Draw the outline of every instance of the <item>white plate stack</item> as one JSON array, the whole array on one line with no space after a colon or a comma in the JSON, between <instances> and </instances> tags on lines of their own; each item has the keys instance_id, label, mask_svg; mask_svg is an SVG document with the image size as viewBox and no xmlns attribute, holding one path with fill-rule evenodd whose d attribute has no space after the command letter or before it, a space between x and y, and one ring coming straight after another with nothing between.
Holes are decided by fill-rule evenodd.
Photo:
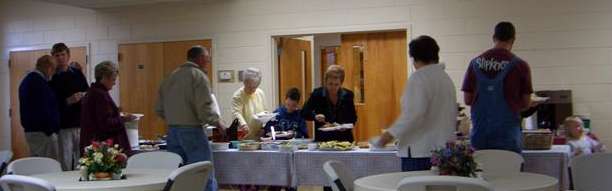
<instances>
[{"instance_id":1,"label":"white plate stack","mask_svg":"<svg viewBox=\"0 0 612 191\"><path fill-rule=\"evenodd\" d=\"M138 128L139 120L145 115L141 114L131 114L137 117L136 118L136 119L132 121L128 122L125 123L126 133L127 134L131 149L134 150L140 150L139 141L139 135Z\"/></svg>"}]
</instances>

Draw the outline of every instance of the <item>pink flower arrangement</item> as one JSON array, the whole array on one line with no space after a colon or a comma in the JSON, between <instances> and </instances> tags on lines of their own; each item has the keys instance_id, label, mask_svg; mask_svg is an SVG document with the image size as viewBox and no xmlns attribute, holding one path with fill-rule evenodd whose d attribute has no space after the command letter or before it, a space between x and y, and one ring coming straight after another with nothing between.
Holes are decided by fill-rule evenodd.
<instances>
[{"instance_id":1,"label":"pink flower arrangement","mask_svg":"<svg viewBox=\"0 0 612 191\"><path fill-rule=\"evenodd\" d=\"M99 173L101 172L115 174L121 174L121 170L126 167L127 161L127 156L123 153L121 148L116 144L113 145L113 141L109 139L105 141L99 142L94 142L84 150L83 157L79 160L80 168L86 170L88 174Z\"/></svg>"}]
</instances>

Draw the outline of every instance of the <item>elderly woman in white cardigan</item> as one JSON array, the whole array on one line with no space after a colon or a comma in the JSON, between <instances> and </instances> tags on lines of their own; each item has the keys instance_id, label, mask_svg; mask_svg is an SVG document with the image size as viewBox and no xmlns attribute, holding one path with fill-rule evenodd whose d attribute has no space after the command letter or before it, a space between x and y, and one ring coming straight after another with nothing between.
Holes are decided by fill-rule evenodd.
<instances>
[{"instance_id":1,"label":"elderly woman in white cardigan","mask_svg":"<svg viewBox=\"0 0 612 191\"><path fill-rule=\"evenodd\" d=\"M410 56L414 58L414 64L416 71L410 76L401 101L401 114L395 122L380 138L374 145L381 146L391 142L394 138L399 140L399 150L398 154L402 159L402 171L428 170L431 166L430 159L431 155L430 151L438 147L444 146L447 141L452 138L455 128L457 112L456 97L456 91L454 85L449 76L444 70L444 64L438 64L439 57L438 56L439 48L434 39L428 36L421 36L413 40L409 43Z\"/></svg>"},{"instance_id":2,"label":"elderly woman in white cardigan","mask_svg":"<svg viewBox=\"0 0 612 191\"><path fill-rule=\"evenodd\" d=\"M265 94L259 87L262 78L260 70L255 68L247 68L243 74L243 86L233 94L232 103L232 107L231 109L233 117L239 121L241 131L246 132L246 136L242 139L253 140L259 140L260 132L262 128L262 124L253 118L253 115L261 112L266 111L265 104Z\"/></svg>"}]
</instances>

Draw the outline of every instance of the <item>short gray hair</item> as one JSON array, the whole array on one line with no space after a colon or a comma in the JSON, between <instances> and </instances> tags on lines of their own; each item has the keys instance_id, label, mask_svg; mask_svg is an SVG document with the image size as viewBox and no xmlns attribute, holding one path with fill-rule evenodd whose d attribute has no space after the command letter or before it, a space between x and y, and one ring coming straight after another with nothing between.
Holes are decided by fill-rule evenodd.
<instances>
[{"instance_id":1,"label":"short gray hair","mask_svg":"<svg viewBox=\"0 0 612 191\"><path fill-rule=\"evenodd\" d=\"M187 58L189 61L193 61L198 57L201 55L210 55L208 48L198 45L196 45L194 46L188 50L187 54Z\"/></svg>"},{"instance_id":2,"label":"short gray hair","mask_svg":"<svg viewBox=\"0 0 612 191\"><path fill-rule=\"evenodd\" d=\"M330 65L327 69L324 75L324 80L333 79L338 79L342 82L344 82L345 75L345 71L342 65Z\"/></svg>"},{"instance_id":3,"label":"short gray hair","mask_svg":"<svg viewBox=\"0 0 612 191\"><path fill-rule=\"evenodd\" d=\"M244 81L251 80L255 81L259 86L260 83L262 78L260 70L256 68L251 67L249 68L248 68L244 71L243 76Z\"/></svg>"},{"instance_id":4,"label":"short gray hair","mask_svg":"<svg viewBox=\"0 0 612 191\"><path fill-rule=\"evenodd\" d=\"M111 61L102 61L102 62L95 66L95 79L96 81L100 81L104 78L102 77L112 77L118 75L119 72L115 64Z\"/></svg>"}]
</instances>

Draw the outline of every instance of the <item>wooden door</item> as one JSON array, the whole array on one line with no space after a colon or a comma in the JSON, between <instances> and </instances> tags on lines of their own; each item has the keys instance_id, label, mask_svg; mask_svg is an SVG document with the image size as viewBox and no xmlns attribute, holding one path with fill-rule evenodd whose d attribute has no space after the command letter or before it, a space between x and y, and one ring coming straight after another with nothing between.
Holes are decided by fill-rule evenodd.
<instances>
[{"instance_id":1,"label":"wooden door","mask_svg":"<svg viewBox=\"0 0 612 191\"><path fill-rule=\"evenodd\" d=\"M87 49L86 47L71 47L70 50L70 61L77 62L81 65L82 69L82 71L89 82L90 80L90 75L93 74L92 69L92 68L88 62L88 58Z\"/></svg>"},{"instance_id":2,"label":"wooden door","mask_svg":"<svg viewBox=\"0 0 612 191\"><path fill-rule=\"evenodd\" d=\"M154 111L154 106L158 98L158 88L163 76L163 43L144 43L142 44L135 44L119 45L119 52L120 56L119 63L119 69L120 93L121 107L124 112L145 114L139 124L139 134L144 137L149 138L155 138L165 134L165 125L163 121Z\"/></svg>"},{"instance_id":3,"label":"wooden door","mask_svg":"<svg viewBox=\"0 0 612 191\"><path fill-rule=\"evenodd\" d=\"M308 98L309 95L312 90L312 72L311 49L311 42L303 40L288 38L280 38L279 67L279 103L282 104L284 100L286 92L291 88L298 88L303 95L303 99L300 100L300 104L304 103Z\"/></svg>"},{"instance_id":4,"label":"wooden door","mask_svg":"<svg viewBox=\"0 0 612 191\"><path fill-rule=\"evenodd\" d=\"M344 87L351 90L355 93L355 103L358 116L358 120L354 132L355 138L359 141L365 141L372 137L380 134L382 129L389 127L400 113L400 99L407 77L408 66L406 50L407 51L406 31L398 31L396 32L362 33L360 34L346 34L341 36L342 40L339 63L345 67L346 76L344 84Z\"/></svg>"},{"instance_id":5,"label":"wooden door","mask_svg":"<svg viewBox=\"0 0 612 191\"><path fill-rule=\"evenodd\" d=\"M320 73L321 78L324 78L325 74L326 71L329 66L338 64L339 51L340 47L338 46L329 46L331 47L326 47L321 49L320 52ZM324 86L324 80L320 80L321 83L320 86Z\"/></svg>"},{"instance_id":6,"label":"wooden door","mask_svg":"<svg viewBox=\"0 0 612 191\"><path fill-rule=\"evenodd\" d=\"M199 45L208 48L212 57L212 41L210 39L206 40L197 40L187 41L165 42L163 44L163 64L164 76L166 76L176 69L180 65L184 64L187 59L187 51L194 46ZM210 64L206 71L208 71L207 75L209 79L211 84L213 80L212 69L212 64ZM211 63L213 59L211 57Z\"/></svg>"},{"instance_id":7,"label":"wooden door","mask_svg":"<svg viewBox=\"0 0 612 191\"><path fill-rule=\"evenodd\" d=\"M25 75L35 69L36 62L39 57L50 54L50 49L41 49L43 50L19 51L10 52L9 58L10 60L10 107L11 129L11 140L12 150L15 159L26 157L30 156L28 144L25 139L25 134L21 125L19 105L19 97L18 93L20 84ZM86 61L87 59L87 51L86 47L71 47L71 60L80 63L84 69L85 73L89 67Z\"/></svg>"},{"instance_id":8,"label":"wooden door","mask_svg":"<svg viewBox=\"0 0 612 191\"><path fill-rule=\"evenodd\" d=\"M166 134L166 124L154 111L158 98L159 86L162 80L178 67L186 62L187 52L192 46L199 45L211 49L211 40L195 40L191 41L164 42L150 43L124 44L119 46L120 88L120 93L121 107L125 112L136 113L141 113L145 115L139 124L139 133L143 138L150 139L154 139ZM212 84L212 63L208 69L208 76Z\"/></svg>"},{"instance_id":9,"label":"wooden door","mask_svg":"<svg viewBox=\"0 0 612 191\"><path fill-rule=\"evenodd\" d=\"M311 42L304 40L283 37L279 38L278 47L280 51L278 52L279 66L279 103L281 106L284 102L286 92L291 88L298 88L302 95L302 99L299 101L301 106L308 99L313 88L312 86L313 82L312 75L312 59ZM312 123L308 123L308 133L309 137L312 137Z\"/></svg>"}]
</instances>

